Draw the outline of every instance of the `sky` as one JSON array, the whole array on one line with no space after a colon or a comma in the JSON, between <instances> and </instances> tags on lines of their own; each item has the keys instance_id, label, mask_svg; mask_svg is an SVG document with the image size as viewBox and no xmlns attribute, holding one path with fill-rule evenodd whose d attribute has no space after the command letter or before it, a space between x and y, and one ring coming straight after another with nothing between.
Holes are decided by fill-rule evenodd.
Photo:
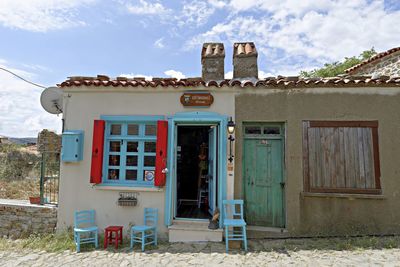
<instances>
[{"instance_id":1,"label":"sky","mask_svg":"<svg viewBox=\"0 0 400 267\"><path fill-rule=\"evenodd\" d=\"M201 76L200 50L203 42L223 42L226 50L225 67L226 78L232 77L232 48L234 42L254 41L258 52L259 77L283 75L297 75L300 70L311 70L329 62L339 61L373 47L379 52L400 46L400 0L198 0L176 1L144 0L0 0L0 67L5 68L46 87L54 86L70 76L94 76L104 74L112 77L123 76L175 77L180 78ZM16 137L35 137L41 129L61 131L61 116L48 114L42 109L39 99L43 89L24 82L6 72L0 70L0 135Z\"/></svg>"}]
</instances>

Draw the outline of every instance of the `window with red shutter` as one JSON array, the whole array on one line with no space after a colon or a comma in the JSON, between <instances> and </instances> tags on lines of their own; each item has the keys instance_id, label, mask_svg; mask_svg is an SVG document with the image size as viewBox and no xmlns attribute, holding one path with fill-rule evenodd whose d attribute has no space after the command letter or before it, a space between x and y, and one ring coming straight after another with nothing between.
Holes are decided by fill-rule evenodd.
<instances>
[{"instance_id":1,"label":"window with red shutter","mask_svg":"<svg viewBox=\"0 0 400 267\"><path fill-rule=\"evenodd\" d=\"M90 183L98 184L102 182L103 155L104 143L104 139L105 121L103 120L95 120L94 123L93 133L92 154L91 164Z\"/></svg>"}]
</instances>

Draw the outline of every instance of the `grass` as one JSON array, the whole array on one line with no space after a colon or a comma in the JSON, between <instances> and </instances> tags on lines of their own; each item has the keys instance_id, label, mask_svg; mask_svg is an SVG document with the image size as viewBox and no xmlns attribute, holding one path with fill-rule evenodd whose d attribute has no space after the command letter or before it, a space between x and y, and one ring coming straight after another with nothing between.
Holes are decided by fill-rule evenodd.
<instances>
[{"instance_id":1,"label":"grass","mask_svg":"<svg viewBox=\"0 0 400 267\"><path fill-rule=\"evenodd\" d=\"M263 242L264 251L271 251L284 252L304 250L353 250L376 249L383 249L400 248L400 236L386 236L382 237L372 236L365 236L361 237L333 238L307 238L289 239L267 240L256 239L252 241ZM0 238L0 250L21 250L28 249L59 253L67 250L71 251L75 251L75 247L72 231L56 234L32 235L26 238L15 240ZM95 250L93 244L83 244L81 247L82 252ZM125 242L118 248L127 248L130 242L125 238ZM102 249L103 240L103 236L99 235L99 249ZM157 246L146 246L146 251L157 249ZM158 244L162 251L168 248L168 246L161 245L165 242ZM117 252L120 250L115 250L113 245L109 245L109 250ZM136 245L134 250L140 250L140 246Z\"/></svg>"},{"instance_id":2,"label":"grass","mask_svg":"<svg viewBox=\"0 0 400 267\"><path fill-rule=\"evenodd\" d=\"M30 179L16 180L12 181L4 179L0 179L0 198L13 199L23 199L28 200L30 196L40 196L40 183L39 179Z\"/></svg>"},{"instance_id":3,"label":"grass","mask_svg":"<svg viewBox=\"0 0 400 267\"><path fill-rule=\"evenodd\" d=\"M58 234L33 234L26 238L15 240L0 238L0 250L19 250L26 249L39 250L43 250L49 252L61 252L67 250L75 250L75 245L73 239L73 234L69 232L66 232Z\"/></svg>"}]
</instances>

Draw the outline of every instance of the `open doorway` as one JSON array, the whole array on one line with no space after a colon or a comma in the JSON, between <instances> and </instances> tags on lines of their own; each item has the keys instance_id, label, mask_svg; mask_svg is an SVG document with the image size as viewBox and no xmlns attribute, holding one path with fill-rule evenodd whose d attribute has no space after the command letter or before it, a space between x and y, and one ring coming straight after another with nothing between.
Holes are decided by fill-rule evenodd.
<instances>
[{"instance_id":1,"label":"open doorway","mask_svg":"<svg viewBox=\"0 0 400 267\"><path fill-rule=\"evenodd\" d=\"M177 156L176 160L177 166L177 171L176 175L177 179L177 185L176 217L180 218L199 219L210 219L216 205L216 174L217 164L216 160L217 150L217 127L214 125L203 125L199 126L179 125L177 128Z\"/></svg>"}]
</instances>

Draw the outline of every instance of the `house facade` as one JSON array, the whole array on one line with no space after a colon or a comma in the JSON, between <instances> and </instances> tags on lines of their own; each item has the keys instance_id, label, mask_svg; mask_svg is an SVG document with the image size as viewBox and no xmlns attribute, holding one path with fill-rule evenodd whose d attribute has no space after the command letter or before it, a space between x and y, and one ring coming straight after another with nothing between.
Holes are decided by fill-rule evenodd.
<instances>
[{"instance_id":1,"label":"house facade","mask_svg":"<svg viewBox=\"0 0 400 267\"><path fill-rule=\"evenodd\" d=\"M222 241L222 230L208 230L208 222L213 214L220 212L220 221L224 218L223 199L244 199L249 235L254 237L315 236L365 234L392 234L400 232L399 220L400 167L397 162L400 154L400 115L398 111L400 100L400 78L341 77L314 79L302 79L298 77L278 77L258 79L257 52L254 43L235 43L233 51L234 78L224 79L224 46L220 43L205 43L202 48L202 77L184 79L154 78L148 81L143 78L72 77L58 85L63 91L63 117L64 127L58 217L58 231L73 225L73 214L75 210L95 209L97 225L102 229L110 225L123 225L125 234L131 225L143 223L143 207L156 207L159 212L158 232L171 241Z\"/></svg>"}]
</instances>

